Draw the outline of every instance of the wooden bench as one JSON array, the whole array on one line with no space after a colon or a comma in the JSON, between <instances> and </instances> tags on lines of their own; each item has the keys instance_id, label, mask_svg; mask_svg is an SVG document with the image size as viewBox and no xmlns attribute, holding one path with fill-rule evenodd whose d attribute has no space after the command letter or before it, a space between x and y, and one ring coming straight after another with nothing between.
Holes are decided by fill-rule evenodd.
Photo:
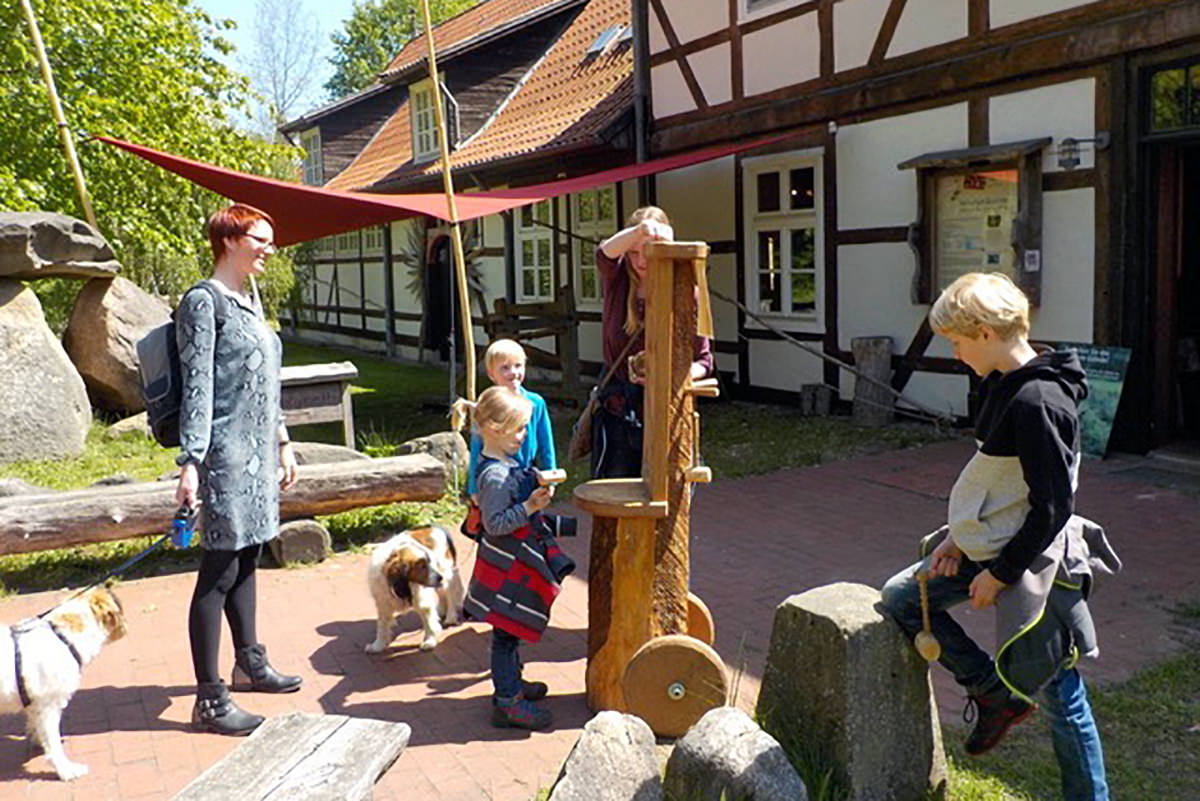
<instances>
[{"instance_id":1,"label":"wooden bench","mask_svg":"<svg viewBox=\"0 0 1200 801\"><path fill-rule=\"evenodd\" d=\"M175 801L334 801L368 801L372 796L373 786L402 753L410 738L411 730L408 724L347 716L293 713L268 720L235 749L210 767L175 796Z\"/></svg>"},{"instance_id":2,"label":"wooden bench","mask_svg":"<svg viewBox=\"0 0 1200 801\"><path fill-rule=\"evenodd\" d=\"M282 396L281 401L286 424L290 426L335 421L342 421L345 446L355 447L353 411L350 394L350 383L359 376L357 369L352 362L333 363L283 367L281 371Z\"/></svg>"}]
</instances>

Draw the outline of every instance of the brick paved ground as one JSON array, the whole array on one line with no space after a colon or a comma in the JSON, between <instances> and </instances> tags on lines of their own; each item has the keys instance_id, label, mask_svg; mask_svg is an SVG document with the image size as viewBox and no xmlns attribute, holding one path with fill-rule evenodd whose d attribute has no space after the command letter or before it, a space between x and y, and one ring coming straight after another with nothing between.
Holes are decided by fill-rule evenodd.
<instances>
[{"instance_id":1,"label":"brick paved ground","mask_svg":"<svg viewBox=\"0 0 1200 801\"><path fill-rule=\"evenodd\" d=\"M361 651L373 635L373 610L364 583L365 555L344 555L307 570L263 570L260 576L260 630L277 666L304 675L303 691L287 696L238 695L245 707L266 714L299 711L340 713L406 721L413 729L412 743L376 789L379 800L524 801L551 782L588 716L583 700L586 624L586 577L570 579L553 612L553 627L541 644L524 648L527 676L551 684L555 730L533 735L493 729L488 724L487 631L475 625L456 628L431 655L417 652L418 624L411 615L393 650L377 658ZM718 650L732 667L742 666L737 705L752 709L767 648L774 607L790 594L839 579L879 585L914 553L915 540L943 519L947 491L971 447L963 441L739 480L719 481L696 492L693 523L693 587L714 611ZM192 573L124 582L119 591L130 619L130 636L106 649L85 673L82 687L64 716L68 754L90 765L91 774L70 786L57 781L43 756L28 759L17 716L0 718L0 799L166 799L239 741L187 732L193 692L185 624ZM1200 496L1161 486L1160 463L1127 457L1086 464L1078 510L1104 523L1127 565L1127 574L1101 587L1093 604L1102 637L1102 660L1085 668L1094 681L1115 681L1181 647L1170 632L1170 607L1200 597L1194 554L1200 527ZM42 610L62 595L42 593L0 601L0 619L11 621ZM957 715L959 704L953 686L939 669L937 685L944 715ZM968 628L991 643L987 615L968 615ZM586 564L587 531L566 548ZM469 569L469 542L460 549Z\"/></svg>"}]
</instances>

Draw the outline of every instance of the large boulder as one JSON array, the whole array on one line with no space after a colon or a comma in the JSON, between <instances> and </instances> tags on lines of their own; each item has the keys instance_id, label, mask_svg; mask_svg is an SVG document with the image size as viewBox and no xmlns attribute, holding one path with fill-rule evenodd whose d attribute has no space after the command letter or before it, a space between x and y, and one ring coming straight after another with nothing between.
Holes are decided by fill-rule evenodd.
<instances>
[{"instance_id":1,"label":"large boulder","mask_svg":"<svg viewBox=\"0 0 1200 801\"><path fill-rule=\"evenodd\" d=\"M719 707L708 712L676 743L667 762L663 788L667 798L700 801L808 801L807 789L778 741L765 732L744 712L734 707Z\"/></svg>"},{"instance_id":2,"label":"large boulder","mask_svg":"<svg viewBox=\"0 0 1200 801\"><path fill-rule=\"evenodd\" d=\"M276 565L282 566L295 563L313 563L323 561L331 552L331 535L323 525L312 519L301 519L283 523L276 537L268 541L268 547Z\"/></svg>"},{"instance_id":3,"label":"large boulder","mask_svg":"<svg viewBox=\"0 0 1200 801\"><path fill-rule=\"evenodd\" d=\"M836 583L787 598L777 609L756 712L764 728L791 751L803 752L818 770L831 770L834 781L847 791L849 801L916 801L945 794L947 769L928 668L900 628L880 611L880 591L861 584Z\"/></svg>"},{"instance_id":4,"label":"large boulder","mask_svg":"<svg viewBox=\"0 0 1200 801\"><path fill-rule=\"evenodd\" d=\"M87 282L77 296L63 340L64 347L82 376L94 405L110 411L135 412L144 409L139 377L136 344L144 335L170 318L171 309L164 301L147 293L128 280L118 277L109 279L93 279Z\"/></svg>"},{"instance_id":5,"label":"large boulder","mask_svg":"<svg viewBox=\"0 0 1200 801\"><path fill-rule=\"evenodd\" d=\"M469 461L469 451L466 441L462 435L453 431L444 431L405 442L397 448L395 455L405 455L415 453L428 453L438 459L446 466L447 474L452 476L455 469L466 471Z\"/></svg>"},{"instance_id":6,"label":"large boulder","mask_svg":"<svg viewBox=\"0 0 1200 801\"><path fill-rule=\"evenodd\" d=\"M74 278L113 277L119 272L120 266L107 242L86 222L60 214L47 212L0 212L0 277L30 280L49 277L70 277Z\"/></svg>"},{"instance_id":7,"label":"large boulder","mask_svg":"<svg viewBox=\"0 0 1200 801\"><path fill-rule=\"evenodd\" d=\"M549 801L661 801L664 797L653 733L645 722L634 716L613 711L602 711L588 722L564 764L549 797Z\"/></svg>"},{"instance_id":8,"label":"large boulder","mask_svg":"<svg viewBox=\"0 0 1200 801\"><path fill-rule=\"evenodd\" d=\"M3 423L0 427L0 463L26 459L71 458L82 453L91 420L91 412L84 383L46 322L41 306L34 293L19 282L0 278L0 378L0 408L3 412Z\"/></svg>"}]
</instances>

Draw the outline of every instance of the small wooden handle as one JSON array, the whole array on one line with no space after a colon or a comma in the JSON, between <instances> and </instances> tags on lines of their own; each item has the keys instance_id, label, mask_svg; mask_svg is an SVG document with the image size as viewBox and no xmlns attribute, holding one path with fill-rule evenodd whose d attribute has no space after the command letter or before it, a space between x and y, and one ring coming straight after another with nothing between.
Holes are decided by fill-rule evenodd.
<instances>
[{"instance_id":1,"label":"small wooden handle","mask_svg":"<svg viewBox=\"0 0 1200 801\"><path fill-rule=\"evenodd\" d=\"M699 397L719 397L719 381L715 378L707 378L705 379L694 380L687 386L686 390L689 394Z\"/></svg>"}]
</instances>

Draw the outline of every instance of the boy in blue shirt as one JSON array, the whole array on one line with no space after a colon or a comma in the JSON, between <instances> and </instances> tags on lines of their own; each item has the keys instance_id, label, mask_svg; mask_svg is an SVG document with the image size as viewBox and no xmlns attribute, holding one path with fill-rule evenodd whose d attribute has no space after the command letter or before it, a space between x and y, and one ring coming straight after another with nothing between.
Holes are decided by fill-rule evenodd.
<instances>
[{"instance_id":1,"label":"boy in blue shirt","mask_svg":"<svg viewBox=\"0 0 1200 801\"><path fill-rule=\"evenodd\" d=\"M521 468L535 467L543 471L553 470L557 468L553 435L549 415L544 399L538 394L523 387L526 365L526 356L522 347L515 341L508 339L499 339L492 342L485 353L485 368L489 379L495 385L506 387L529 400L533 407L525 438L514 458ZM473 500L477 495L476 471L479 463L482 441L477 433L473 433L470 442L470 458L468 470L467 491Z\"/></svg>"}]
</instances>

